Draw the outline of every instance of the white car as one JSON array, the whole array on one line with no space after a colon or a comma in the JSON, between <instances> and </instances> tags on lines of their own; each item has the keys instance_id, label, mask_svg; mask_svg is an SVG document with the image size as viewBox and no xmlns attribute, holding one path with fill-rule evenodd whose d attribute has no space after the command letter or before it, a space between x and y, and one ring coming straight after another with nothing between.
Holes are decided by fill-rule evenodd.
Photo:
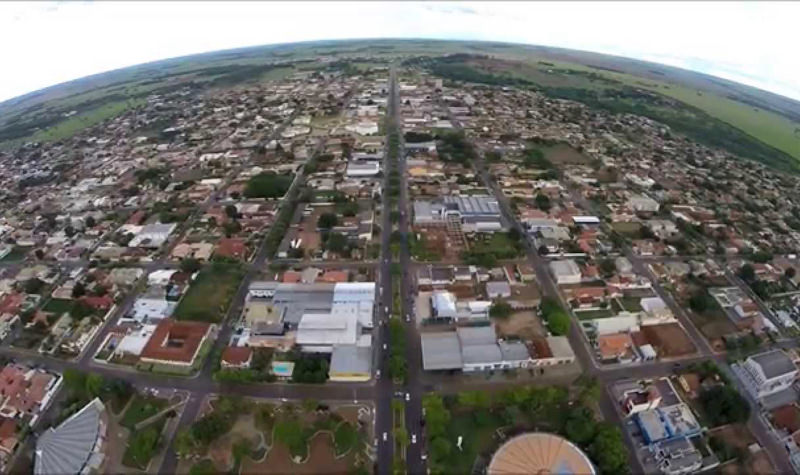
<instances>
[{"instance_id":1,"label":"white car","mask_svg":"<svg viewBox=\"0 0 800 475\"><path fill-rule=\"evenodd\" d=\"M406 322L411 322L411 320L410 315L406 315Z\"/></svg>"},{"instance_id":2,"label":"white car","mask_svg":"<svg viewBox=\"0 0 800 475\"><path fill-rule=\"evenodd\" d=\"M405 399L407 402L410 401L410 393L406 393L405 398Z\"/></svg>"},{"instance_id":3,"label":"white car","mask_svg":"<svg viewBox=\"0 0 800 475\"><path fill-rule=\"evenodd\" d=\"M412 444L416 444L417 440L416 434L412 434L412 436L411 440Z\"/></svg>"},{"instance_id":4,"label":"white car","mask_svg":"<svg viewBox=\"0 0 800 475\"><path fill-rule=\"evenodd\" d=\"M387 344L384 343L383 346L383 350L387 350L387 346L388 348Z\"/></svg>"},{"instance_id":5,"label":"white car","mask_svg":"<svg viewBox=\"0 0 800 475\"><path fill-rule=\"evenodd\" d=\"M388 437L387 432L383 432L382 439L383 437L383 441L387 441L388 439Z\"/></svg>"}]
</instances>

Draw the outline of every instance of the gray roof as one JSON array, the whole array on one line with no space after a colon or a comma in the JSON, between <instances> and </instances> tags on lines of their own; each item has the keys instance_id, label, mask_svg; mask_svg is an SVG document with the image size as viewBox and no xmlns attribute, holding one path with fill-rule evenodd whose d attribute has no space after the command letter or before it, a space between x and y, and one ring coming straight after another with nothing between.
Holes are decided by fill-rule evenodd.
<instances>
[{"instance_id":1,"label":"gray roof","mask_svg":"<svg viewBox=\"0 0 800 475\"><path fill-rule=\"evenodd\" d=\"M421 339L423 362L423 368L426 370L440 370L461 369L463 365L462 361L461 350L458 337L455 332L450 331L446 332L421 333Z\"/></svg>"},{"instance_id":2,"label":"gray roof","mask_svg":"<svg viewBox=\"0 0 800 475\"><path fill-rule=\"evenodd\" d=\"M96 398L75 414L70 417L56 428L51 428L42 434L39 438L36 445L35 474L78 474L84 472L88 465L97 469L102 459L100 454L96 452L98 443L105 435L105 425L102 419L105 409L100 399Z\"/></svg>"},{"instance_id":3,"label":"gray roof","mask_svg":"<svg viewBox=\"0 0 800 475\"><path fill-rule=\"evenodd\" d=\"M505 341L501 342L498 342L500 352L504 361L524 361L530 359L530 354L526 345L521 342L510 342Z\"/></svg>"},{"instance_id":4,"label":"gray roof","mask_svg":"<svg viewBox=\"0 0 800 475\"><path fill-rule=\"evenodd\" d=\"M473 195L469 196L447 196L443 197L443 202L447 205L455 205L459 211L463 216L470 216L487 215L500 216L500 209L496 198L488 195Z\"/></svg>"},{"instance_id":5,"label":"gray roof","mask_svg":"<svg viewBox=\"0 0 800 475\"><path fill-rule=\"evenodd\" d=\"M330 373L371 373L371 363L372 347L359 347L351 345L338 345L333 348L331 358Z\"/></svg>"},{"instance_id":6,"label":"gray roof","mask_svg":"<svg viewBox=\"0 0 800 475\"><path fill-rule=\"evenodd\" d=\"M457 334L462 346L483 345L496 344L497 339L495 331L492 326L480 326L476 327L461 327L457 328Z\"/></svg>"},{"instance_id":7,"label":"gray roof","mask_svg":"<svg viewBox=\"0 0 800 475\"><path fill-rule=\"evenodd\" d=\"M496 342L489 344L478 344L462 346L462 357L465 364L497 364L503 361L502 355L499 347Z\"/></svg>"},{"instance_id":8,"label":"gray roof","mask_svg":"<svg viewBox=\"0 0 800 475\"><path fill-rule=\"evenodd\" d=\"M276 290L273 299L273 303L278 306L286 308L286 312L283 320L290 325L295 325L299 323L301 318L304 313L325 313L330 312L333 304L334 290L334 284L329 284L281 284Z\"/></svg>"},{"instance_id":9,"label":"gray roof","mask_svg":"<svg viewBox=\"0 0 800 475\"><path fill-rule=\"evenodd\" d=\"M787 354L781 350L773 350L771 351L751 356L752 360L758 363L767 378L771 379L797 370L794 364Z\"/></svg>"}]
</instances>

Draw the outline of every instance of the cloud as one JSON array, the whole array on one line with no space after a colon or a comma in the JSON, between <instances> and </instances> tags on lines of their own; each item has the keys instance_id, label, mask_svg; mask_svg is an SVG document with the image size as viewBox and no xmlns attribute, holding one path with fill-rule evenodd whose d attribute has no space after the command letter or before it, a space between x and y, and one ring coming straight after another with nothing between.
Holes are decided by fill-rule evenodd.
<instances>
[{"instance_id":1,"label":"cloud","mask_svg":"<svg viewBox=\"0 0 800 475\"><path fill-rule=\"evenodd\" d=\"M644 2L496 2L334 2L122 2L0 3L0 42L11 47L0 48L0 61L7 73L0 84L0 101L53 84L112 69L165 58L237 47L311 40L389 37L398 38L477 39L557 46L655 61L713 74L800 99L800 57L795 50L796 19L800 17L800 3Z\"/></svg>"}]
</instances>

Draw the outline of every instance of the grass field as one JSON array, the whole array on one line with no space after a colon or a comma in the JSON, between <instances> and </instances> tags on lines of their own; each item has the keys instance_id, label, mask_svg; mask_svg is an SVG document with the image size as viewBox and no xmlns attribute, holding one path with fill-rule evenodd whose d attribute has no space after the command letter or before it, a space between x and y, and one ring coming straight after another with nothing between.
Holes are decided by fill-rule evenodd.
<instances>
[{"instance_id":1,"label":"grass field","mask_svg":"<svg viewBox=\"0 0 800 475\"><path fill-rule=\"evenodd\" d=\"M25 259L28 253L33 247L14 246L10 252L0 260L0 262L19 262Z\"/></svg>"},{"instance_id":2,"label":"grass field","mask_svg":"<svg viewBox=\"0 0 800 475\"><path fill-rule=\"evenodd\" d=\"M61 314L67 312L71 310L73 306L73 300L51 298L42 308L43 311L57 314Z\"/></svg>"},{"instance_id":3,"label":"grass field","mask_svg":"<svg viewBox=\"0 0 800 475\"><path fill-rule=\"evenodd\" d=\"M139 423L157 414L167 406L168 402L166 399L148 396L136 395L134 399L126 411L121 420L121 425L132 430Z\"/></svg>"},{"instance_id":4,"label":"grass field","mask_svg":"<svg viewBox=\"0 0 800 475\"><path fill-rule=\"evenodd\" d=\"M243 271L240 265L233 263L214 262L201 271L177 307L174 314L176 319L217 323L221 321L244 275Z\"/></svg>"}]
</instances>

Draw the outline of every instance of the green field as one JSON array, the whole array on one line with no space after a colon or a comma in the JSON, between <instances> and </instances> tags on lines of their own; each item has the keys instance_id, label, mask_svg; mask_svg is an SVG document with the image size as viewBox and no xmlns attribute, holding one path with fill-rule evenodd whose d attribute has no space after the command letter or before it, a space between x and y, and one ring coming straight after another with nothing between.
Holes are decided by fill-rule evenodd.
<instances>
[{"instance_id":1,"label":"green field","mask_svg":"<svg viewBox=\"0 0 800 475\"><path fill-rule=\"evenodd\" d=\"M120 423L123 426L133 430L137 424L157 414L162 410L167 407L168 401L165 399L155 397L136 395L123 416Z\"/></svg>"},{"instance_id":2,"label":"green field","mask_svg":"<svg viewBox=\"0 0 800 475\"><path fill-rule=\"evenodd\" d=\"M177 307L174 314L175 318L179 320L185 320L218 323L223 319L226 311L244 275L243 271L240 265L233 263L213 262L200 272Z\"/></svg>"},{"instance_id":3,"label":"green field","mask_svg":"<svg viewBox=\"0 0 800 475\"><path fill-rule=\"evenodd\" d=\"M525 45L482 42L425 40L347 40L275 45L216 52L155 62L93 76L52 87L0 105L0 145L7 147L29 140L58 140L118 114L153 92L167 91L190 84L201 87L226 87L281 78L299 70L312 70L326 65L317 61L319 55L329 56L357 71L363 71L391 60L459 54L481 55L491 59L469 62L490 74L527 82L561 97L574 99L587 91L603 95L626 88L647 91L681 104L687 109L678 113L672 108L651 107L635 109L630 101L615 101L613 108L645 114L696 140L711 135L722 136L707 143L785 170L799 171L800 165L786 162L786 158L800 163L800 105L757 89L667 66L584 52ZM78 115L66 119L63 114L77 109ZM720 128L722 123L740 134Z\"/></svg>"}]
</instances>

